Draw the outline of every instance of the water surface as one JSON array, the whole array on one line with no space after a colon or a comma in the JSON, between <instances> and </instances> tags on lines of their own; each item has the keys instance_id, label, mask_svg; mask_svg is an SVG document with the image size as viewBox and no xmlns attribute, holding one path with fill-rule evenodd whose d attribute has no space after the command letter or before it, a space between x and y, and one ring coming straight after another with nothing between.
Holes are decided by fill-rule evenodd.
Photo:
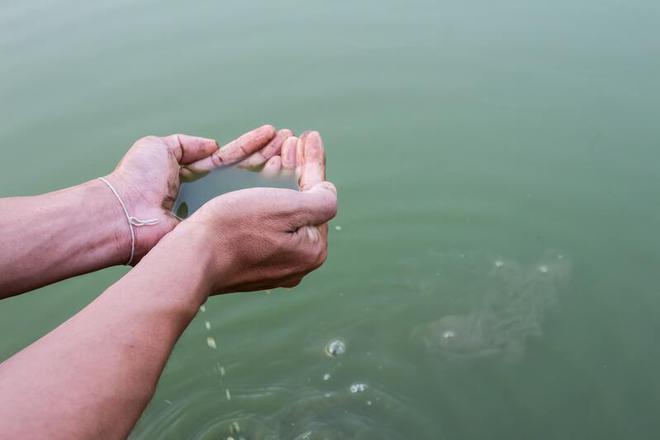
<instances>
[{"instance_id":1,"label":"water surface","mask_svg":"<svg viewBox=\"0 0 660 440\"><path fill-rule=\"evenodd\" d=\"M226 141L260 124L322 131L328 155L328 174L340 191L340 213L331 225L329 262L295 290L213 297L182 337L161 378L157 394L133 433L133 439L296 439L652 438L660 429L657 412L660 407L660 249L658 188L660 181L660 4L651 0L515 1L364 1L360 3L283 1L167 3L148 1L89 2L33 0L0 4L0 147L2 151L1 195L34 194L70 185L107 173L136 138L149 134L190 133ZM115 267L0 303L0 356L7 357L76 312L127 270ZM333 339L345 342L345 353L328 357L325 347Z\"/></svg>"}]
</instances>

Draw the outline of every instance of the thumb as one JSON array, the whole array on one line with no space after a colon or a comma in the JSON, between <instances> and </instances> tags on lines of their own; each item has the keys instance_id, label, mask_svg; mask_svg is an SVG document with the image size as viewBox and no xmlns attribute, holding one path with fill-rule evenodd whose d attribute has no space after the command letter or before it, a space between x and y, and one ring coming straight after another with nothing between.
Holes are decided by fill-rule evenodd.
<instances>
[{"instance_id":1,"label":"thumb","mask_svg":"<svg viewBox=\"0 0 660 440\"><path fill-rule=\"evenodd\" d=\"M337 210L337 192L335 187L330 181L324 181L313 186L309 189L298 193L300 199L297 220L297 227L312 225L316 226L326 223L336 216Z\"/></svg>"}]
</instances>

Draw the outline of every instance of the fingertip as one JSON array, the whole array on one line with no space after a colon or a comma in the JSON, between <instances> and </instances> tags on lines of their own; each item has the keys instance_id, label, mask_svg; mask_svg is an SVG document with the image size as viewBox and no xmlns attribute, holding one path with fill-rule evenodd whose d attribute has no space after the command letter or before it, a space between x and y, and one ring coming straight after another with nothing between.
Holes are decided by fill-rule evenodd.
<instances>
[{"instance_id":1,"label":"fingertip","mask_svg":"<svg viewBox=\"0 0 660 440\"><path fill-rule=\"evenodd\" d=\"M307 189L302 191L304 193L325 193L323 192L331 193L336 199L337 191L335 185L328 181L324 181L316 184L312 186Z\"/></svg>"},{"instance_id":2,"label":"fingertip","mask_svg":"<svg viewBox=\"0 0 660 440\"><path fill-rule=\"evenodd\" d=\"M263 125L257 129L266 133L270 133L272 135L270 136L275 136L277 132L275 127L273 125L269 124L265 124Z\"/></svg>"},{"instance_id":3,"label":"fingertip","mask_svg":"<svg viewBox=\"0 0 660 440\"><path fill-rule=\"evenodd\" d=\"M203 142L203 146L205 150L208 154L212 154L220 148L218 141L214 139L206 138L201 138Z\"/></svg>"},{"instance_id":4,"label":"fingertip","mask_svg":"<svg viewBox=\"0 0 660 440\"><path fill-rule=\"evenodd\" d=\"M314 186L319 187L328 190L332 192L336 195L337 194L337 190L335 186L332 182L328 181L324 181Z\"/></svg>"},{"instance_id":5,"label":"fingertip","mask_svg":"<svg viewBox=\"0 0 660 440\"><path fill-rule=\"evenodd\" d=\"M302 192L314 196L319 203L319 212L323 219L322 223L324 223L335 217L337 212L337 191L335 186L331 182L325 181L312 186L310 189Z\"/></svg>"},{"instance_id":6,"label":"fingertip","mask_svg":"<svg viewBox=\"0 0 660 440\"><path fill-rule=\"evenodd\" d=\"M181 167L179 171L179 175L181 182L192 182L197 180L203 177L208 174L208 171L197 171L188 167Z\"/></svg>"}]
</instances>

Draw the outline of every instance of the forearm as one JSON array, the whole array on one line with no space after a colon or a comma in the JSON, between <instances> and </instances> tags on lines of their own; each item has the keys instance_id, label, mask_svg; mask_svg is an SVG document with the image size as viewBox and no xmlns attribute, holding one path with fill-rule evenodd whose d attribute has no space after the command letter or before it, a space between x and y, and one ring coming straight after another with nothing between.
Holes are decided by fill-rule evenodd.
<instances>
[{"instance_id":1,"label":"forearm","mask_svg":"<svg viewBox=\"0 0 660 440\"><path fill-rule=\"evenodd\" d=\"M121 207L108 188L98 179L74 187L37 196L0 199L0 298L18 294L69 277L125 262L130 252L130 229Z\"/></svg>"},{"instance_id":2,"label":"forearm","mask_svg":"<svg viewBox=\"0 0 660 440\"><path fill-rule=\"evenodd\" d=\"M94 302L49 334L0 365L0 421L0 438L122 438L126 436L151 398L159 376L175 343L211 290L207 275L209 268L200 251L205 243L188 232L185 243L174 237L175 231L163 239L132 271L97 298Z\"/></svg>"}]
</instances>

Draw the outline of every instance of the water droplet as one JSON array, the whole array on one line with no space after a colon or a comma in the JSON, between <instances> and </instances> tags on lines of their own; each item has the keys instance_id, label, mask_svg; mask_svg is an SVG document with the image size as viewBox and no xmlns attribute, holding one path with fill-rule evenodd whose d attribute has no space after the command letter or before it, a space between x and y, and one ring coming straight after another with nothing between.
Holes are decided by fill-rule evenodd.
<instances>
[{"instance_id":1,"label":"water droplet","mask_svg":"<svg viewBox=\"0 0 660 440\"><path fill-rule=\"evenodd\" d=\"M211 329L211 324L208 320L204 322L205 327L207 331Z\"/></svg>"},{"instance_id":2,"label":"water droplet","mask_svg":"<svg viewBox=\"0 0 660 440\"><path fill-rule=\"evenodd\" d=\"M206 339L208 347L215 350L216 348L217 350L217 345L215 340L212 336L208 336Z\"/></svg>"},{"instance_id":3,"label":"water droplet","mask_svg":"<svg viewBox=\"0 0 660 440\"><path fill-rule=\"evenodd\" d=\"M205 305L201 305L200 308L200 312L205 312L206 310L206 309Z\"/></svg>"},{"instance_id":4,"label":"water droplet","mask_svg":"<svg viewBox=\"0 0 660 440\"><path fill-rule=\"evenodd\" d=\"M336 339L331 341L326 345L325 350L326 354L331 357L336 357L345 353L346 348L344 342L340 340Z\"/></svg>"},{"instance_id":5,"label":"water droplet","mask_svg":"<svg viewBox=\"0 0 660 440\"><path fill-rule=\"evenodd\" d=\"M372 401L371 400L367 400L366 403L369 407L370 406L372 405Z\"/></svg>"},{"instance_id":6,"label":"water droplet","mask_svg":"<svg viewBox=\"0 0 660 440\"><path fill-rule=\"evenodd\" d=\"M540 265L538 268L538 270L542 273L547 273L549 269L548 266L544 265Z\"/></svg>"},{"instance_id":7,"label":"water droplet","mask_svg":"<svg viewBox=\"0 0 660 440\"><path fill-rule=\"evenodd\" d=\"M225 374L225 370L223 366L220 366L219 371L221 376L224 376Z\"/></svg>"},{"instance_id":8,"label":"water droplet","mask_svg":"<svg viewBox=\"0 0 660 440\"><path fill-rule=\"evenodd\" d=\"M336 231L341 231L342 229L343 228L339 225L336 225L335 228Z\"/></svg>"},{"instance_id":9,"label":"water droplet","mask_svg":"<svg viewBox=\"0 0 660 440\"><path fill-rule=\"evenodd\" d=\"M349 388L351 393L358 393L363 392L367 389L367 385L363 383L354 383Z\"/></svg>"},{"instance_id":10,"label":"water droplet","mask_svg":"<svg viewBox=\"0 0 660 440\"><path fill-rule=\"evenodd\" d=\"M504 264L505 263L501 260L496 260L494 263L495 267L499 268L503 266Z\"/></svg>"},{"instance_id":11,"label":"water droplet","mask_svg":"<svg viewBox=\"0 0 660 440\"><path fill-rule=\"evenodd\" d=\"M225 392L227 400L231 400L231 394L228 388L227 390L226 388Z\"/></svg>"},{"instance_id":12,"label":"water droplet","mask_svg":"<svg viewBox=\"0 0 660 440\"><path fill-rule=\"evenodd\" d=\"M326 381L330 379L331 375L327 373L326 372L323 376L323 380Z\"/></svg>"}]
</instances>

